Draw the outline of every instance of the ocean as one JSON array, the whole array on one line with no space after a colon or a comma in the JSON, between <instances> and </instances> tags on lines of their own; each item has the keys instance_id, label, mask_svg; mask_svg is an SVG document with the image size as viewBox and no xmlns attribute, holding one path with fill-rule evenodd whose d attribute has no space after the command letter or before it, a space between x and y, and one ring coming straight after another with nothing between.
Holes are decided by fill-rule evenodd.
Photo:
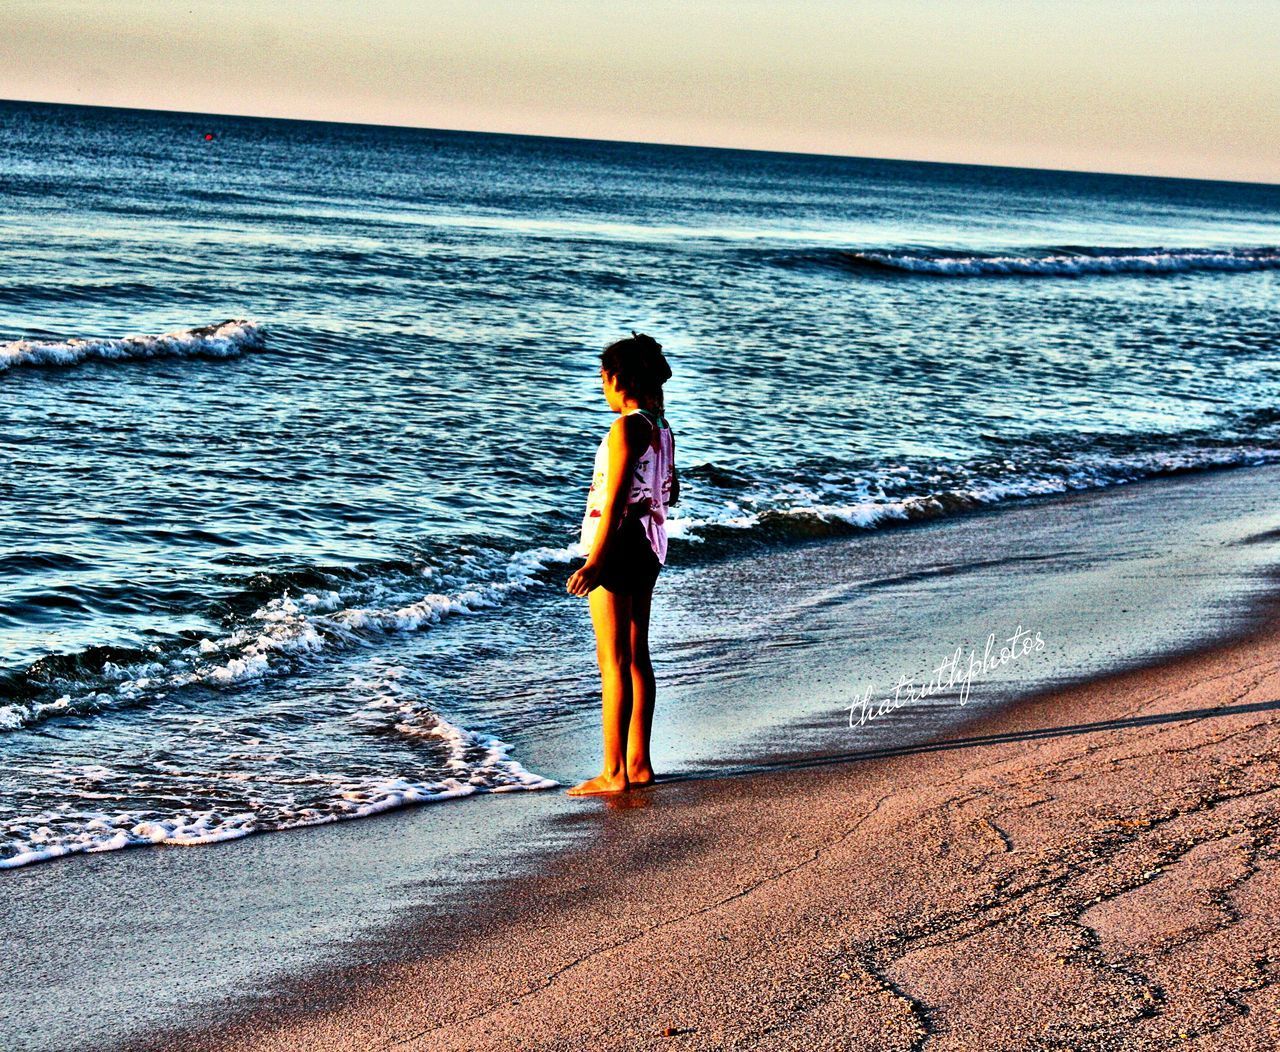
<instances>
[{"instance_id":1,"label":"ocean","mask_svg":"<svg viewBox=\"0 0 1280 1052\"><path fill-rule=\"evenodd\" d=\"M596 442L612 420L599 389L598 351L635 329L661 341L675 373L666 390L683 490L656 607L686 567L768 558L815 537L842 537L1158 476L1280 461L1280 187L0 102L0 867L151 843L204 843L474 794L549 789L558 782L526 763L508 739L529 725L598 735L598 693L583 602L566 594Z\"/></svg>"}]
</instances>

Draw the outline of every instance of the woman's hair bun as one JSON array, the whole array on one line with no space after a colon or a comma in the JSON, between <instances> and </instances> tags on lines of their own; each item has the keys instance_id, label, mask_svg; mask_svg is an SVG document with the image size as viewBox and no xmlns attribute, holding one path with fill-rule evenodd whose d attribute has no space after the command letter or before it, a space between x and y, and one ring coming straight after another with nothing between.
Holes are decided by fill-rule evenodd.
<instances>
[{"instance_id":1,"label":"woman's hair bun","mask_svg":"<svg viewBox=\"0 0 1280 1052\"><path fill-rule=\"evenodd\" d=\"M613 377L620 388L636 399L650 401L662 408L662 385L673 375L661 346L652 336L632 330L632 336L615 342L606 347L601 356L602 369Z\"/></svg>"}]
</instances>

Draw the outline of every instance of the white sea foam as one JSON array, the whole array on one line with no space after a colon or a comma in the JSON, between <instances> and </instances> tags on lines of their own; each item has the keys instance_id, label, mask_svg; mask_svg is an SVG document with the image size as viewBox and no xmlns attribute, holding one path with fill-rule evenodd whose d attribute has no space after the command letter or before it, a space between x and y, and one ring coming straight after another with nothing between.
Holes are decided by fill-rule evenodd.
<instances>
[{"instance_id":1,"label":"white sea foam","mask_svg":"<svg viewBox=\"0 0 1280 1052\"><path fill-rule=\"evenodd\" d=\"M72 339L65 341L17 341L0 344L0 372L19 365L66 366L89 360L115 361L167 357L231 357L248 350L262 349L265 345L265 334L260 323L244 320L229 320L222 323L157 335L137 335L114 339Z\"/></svg>"},{"instance_id":2,"label":"white sea foam","mask_svg":"<svg viewBox=\"0 0 1280 1052\"><path fill-rule=\"evenodd\" d=\"M139 811L39 814L0 820L0 848L7 852L0 860L0 869L14 868L76 853L102 852L155 844L193 846L240 838L258 832L318 825L373 815L396 809L485 792L495 793L552 788L561 783L534 773L509 756L510 746L495 736L471 732L416 704L388 687L364 709L390 713L401 732L435 739L446 748L444 764L449 773L435 778L396 774L372 774L357 779L315 774L310 781L326 791L308 806L276 808L269 820L252 810L229 813L203 809L167 814ZM235 780L235 772L220 773L222 780Z\"/></svg>"},{"instance_id":3,"label":"white sea foam","mask_svg":"<svg viewBox=\"0 0 1280 1052\"><path fill-rule=\"evenodd\" d=\"M1188 249L1184 248L1100 249L1084 252L1067 250L1024 255L976 253L969 255L898 251L849 253L847 258L857 262L913 273L943 276L1074 276L1202 271L1254 271L1280 268L1280 249L1266 247L1243 249Z\"/></svg>"}]
</instances>

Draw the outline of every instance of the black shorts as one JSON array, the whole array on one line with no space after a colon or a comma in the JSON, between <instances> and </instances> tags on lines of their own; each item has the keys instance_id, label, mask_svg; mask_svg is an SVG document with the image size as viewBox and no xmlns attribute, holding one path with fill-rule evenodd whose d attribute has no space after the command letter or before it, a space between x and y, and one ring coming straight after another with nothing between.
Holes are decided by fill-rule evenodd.
<instances>
[{"instance_id":1,"label":"black shorts","mask_svg":"<svg viewBox=\"0 0 1280 1052\"><path fill-rule=\"evenodd\" d=\"M617 534L609 541L596 585L616 594L630 595L651 592L662 567L645 533L639 516L625 514Z\"/></svg>"}]
</instances>

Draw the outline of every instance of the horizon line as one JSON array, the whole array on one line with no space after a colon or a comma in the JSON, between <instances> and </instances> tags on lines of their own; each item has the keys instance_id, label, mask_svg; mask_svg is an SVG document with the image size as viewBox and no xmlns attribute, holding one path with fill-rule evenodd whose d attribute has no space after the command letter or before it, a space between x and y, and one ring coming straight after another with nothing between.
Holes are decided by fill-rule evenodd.
<instances>
[{"instance_id":1,"label":"horizon line","mask_svg":"<svg viewBox=\"0 0 1280 1052\"><path fill-rule=\"evenodd\" d=\"M1096 170L1080 168L1060 168L902 157L884 157L811 151L784 150L753 147L708 145L693 143L561 135L531 132L517 132L345 120L337 120L242 113L171 109L38 99L0 98L0 104L11 103L200 117L228 118L355 127L538 139L717 151L909 164L922 164L964 168L977 168L1075 175L1092 175L1112 178L1151 179L1280 189L1280 182Z\"/></svg>"}]
</instances>

